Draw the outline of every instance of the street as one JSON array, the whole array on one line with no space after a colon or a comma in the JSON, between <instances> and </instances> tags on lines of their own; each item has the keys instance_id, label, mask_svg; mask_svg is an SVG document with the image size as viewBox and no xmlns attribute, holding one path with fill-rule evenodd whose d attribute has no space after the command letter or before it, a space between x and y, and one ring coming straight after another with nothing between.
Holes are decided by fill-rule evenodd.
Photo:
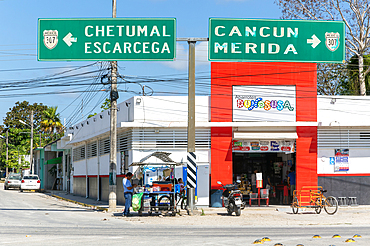
<instances>
[{"instance_id":1,"label":"street","mask_svg":"<svg viewBox=\"0 0 370 246\"><path fill-rule=\"evenodd\" d=\"M173 244L178 245L248 245L263 237L269 237L272 241L263 243L266 245L274 245L279 242L286 246L299 244L308 245L346 245L345 240L359 233L363 238L354 238L357 245L369 245L370 239L370 225L365 223L358 226L352 221L346 225L342 223L328 223L316 226L314 222L305 222L300 225L281 226L283 219L276 219L276 224L270 221L269 224L263 225L254 219L256 223L247 225L245 221L250 221L250 212L257 213L260 221L266 216L267 221L271 220L265 212L267 208L244 210L241 217L231 216L226 216L220 208L216 214L207 214L203 216L193 216L159 217L161 216L141 217L135 216L128 218L124 218L118 213L110 213L98 212L76 204L60 200L43 193L27 192L21 193L17 190L3 190L3 184L0 184L0 245L124 245L128 244L153 245ZM328 217L325 213L320 215L312 214L304 214L303 216L315 217L324 220L335 217ZM293 215L286 212L275 212L282 218ZM342 238L331 238L335 234L339 234ZM317 234L322 238L311 238ZM344 210L342 216L348 216Z\"/></svg>"}]
</instances>

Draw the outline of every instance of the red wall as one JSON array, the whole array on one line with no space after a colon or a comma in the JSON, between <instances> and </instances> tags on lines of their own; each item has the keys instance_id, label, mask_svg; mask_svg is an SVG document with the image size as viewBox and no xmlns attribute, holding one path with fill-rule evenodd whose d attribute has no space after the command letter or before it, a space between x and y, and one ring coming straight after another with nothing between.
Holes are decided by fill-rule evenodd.
<instances>
[{"instance_id":1,"label":"red wall","mask_svg":"<svg viewBox=\"0 0 370 246\"><path fill-rule=\"evenodd\" d=\"M266 63L260 62L256 63L246 62L211 62L211 122L232 122L232 85L296 85L296 121L317 121L317 96L316 73L316 64L308 63ZM297 149L296 156L297 189L304 185L317 186L317 127L297 127L298 138L296 142ZM220 181L227 184L232 182L232 129L231 127L213 127L211 130L211 187L215 188L219 187L216 182Z\"/></svg>"}]
</instances>

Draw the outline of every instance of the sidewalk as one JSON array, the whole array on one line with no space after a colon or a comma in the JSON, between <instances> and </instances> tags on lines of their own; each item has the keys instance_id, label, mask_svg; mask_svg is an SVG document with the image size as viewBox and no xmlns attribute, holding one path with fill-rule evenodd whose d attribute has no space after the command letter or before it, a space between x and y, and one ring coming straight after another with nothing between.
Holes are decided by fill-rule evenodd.
<instances>
[{"instance_id":1,"label":"sidewalk","mask_svg":"<svg viewBox=\"0 0 370 246\"><path fill-rule=\"evenodd\" d=\"M63 200L81 205L83 206L92 208L97 210L106 211L108 212L109 205L109 201L97 201L96 199L88 198L77 195L76 195L69 193L69 194L65 191L49 190L44 191L44 194L47 195ZM125 206L117 205L115 210L111 212L122 212Z\"/></svg>"}]
</instances>

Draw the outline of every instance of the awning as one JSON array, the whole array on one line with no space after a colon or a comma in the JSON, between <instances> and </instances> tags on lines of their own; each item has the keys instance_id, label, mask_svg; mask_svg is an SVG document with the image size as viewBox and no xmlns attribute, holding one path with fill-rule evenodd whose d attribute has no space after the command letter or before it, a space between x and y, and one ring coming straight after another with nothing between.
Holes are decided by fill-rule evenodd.
<instances>
[{"instance_id":1,"label":"awning","mask_svg":"<svg viewBox=\"0 0 370 246\"><path fill-rule=\"evenodd\" d=\"M234 139L240 140L244 139L255 140L280 140L297 139L298 137L297 133L295 132L234 132Z\"/></svg>"},{"instance_id":2,"label":"awning","mask_svg":"<svg viewBox=\"0 0 370 246\"><path fill-rule=\"evenodd\" d=\"M47 165L48 164L61 164L62 162L62 157L58 157L53 159L47 160L45 164Z\"/></svg>"}]
</instances>

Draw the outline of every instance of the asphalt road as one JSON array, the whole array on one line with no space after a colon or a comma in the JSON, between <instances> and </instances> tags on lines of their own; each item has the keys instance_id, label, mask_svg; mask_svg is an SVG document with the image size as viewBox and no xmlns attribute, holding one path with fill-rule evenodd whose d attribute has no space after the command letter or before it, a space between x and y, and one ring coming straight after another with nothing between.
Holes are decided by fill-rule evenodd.
<instances>
[{"instance_id":1,"label":"asphalt road","mask_svg":"<svg viewBox=\"0 0 370 246\"><path fill-rule=\"evenodd\" d=\"M264 245L274 245L279 242L286 246L299 244L316 246L325 245L349 245L344 241L356 234L360 234L363 238L355 238L355 245L370 245L370 226L321 226L292 226L286 227L266 226L260 227L224 225L220 224L210 225L177 225L172 226L167 223L148 224L139 219L131 220L113 214L93 211L75 204L56 199L45 194L30 192L21 193L16 190L4 190L0 183L0 245L139 245L251 245L254 241L263 237L268 237L273 241L264 243ZM342 238L331 238L335 234L340 234ZM162 220L170 220L172 217L163 217ZM318 233L322 238L312 238ZM191 220L191 216L185 219Z\"/></svg>"}]
</instances>

